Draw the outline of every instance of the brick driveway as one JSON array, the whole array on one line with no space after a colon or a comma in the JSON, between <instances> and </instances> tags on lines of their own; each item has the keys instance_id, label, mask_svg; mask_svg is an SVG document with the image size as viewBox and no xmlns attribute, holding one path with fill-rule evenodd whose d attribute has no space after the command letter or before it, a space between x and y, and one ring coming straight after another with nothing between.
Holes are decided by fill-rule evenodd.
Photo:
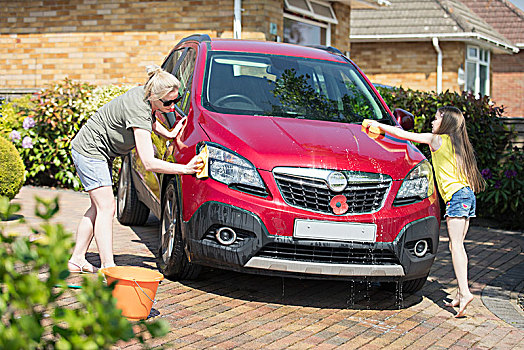
<instances>
[{"instance_id":1,"label":"brick driveway","mask_svg":"<svg viewBox=\"0 0 524 350\"><path fill-rule=\"evenodd\" d=\"M150 341L151 347L162 345L167 348L202 349L208 348L225 349L308 349L357 349L405 348L412 349L524 349L524 314L516 302L524 289L524 238L522 233L476 226L472 226L466 240L466 246L470 259L469 271L472 291L477 297L468 308L468 318L454 319L452 310L443 306L442 299L456 291L446 231L442 228L439 252L427 283L420 292L399 300L394 292L383 291L376 284L326 281L313 281L242 274L214 269L205 269L197 281L176 282L165 280L159 287L152 315L166 319L171 325L171 332L163 338ZM114 222L115 260L118 265L131 265L155 268L156 237L158 221L151 216L145 227L126 227ZM61 210L56 220L73 232L89 201L87 194L70 191L30 187L24 187L15 200L23 206L22 212L30 226L39 223L34 216L34 195L50 199L59 194ZM94 244L89 250L88 259L96 265L100 265ZM128 349L139 348L139 344L123 343L118 347Z\"/></svg>"}]
</instances>

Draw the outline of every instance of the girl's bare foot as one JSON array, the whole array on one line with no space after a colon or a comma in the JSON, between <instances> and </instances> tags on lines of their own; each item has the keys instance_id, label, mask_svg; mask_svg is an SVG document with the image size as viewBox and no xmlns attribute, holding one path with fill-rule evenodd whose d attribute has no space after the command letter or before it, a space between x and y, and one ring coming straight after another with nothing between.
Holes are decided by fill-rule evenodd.
<instances>
[{"instance_id":1,"label":"girl's bare foot","mask_svg":"<svg viewBox=\"0 0 524 350\"><path fill-rule=\"evenodd\" d=\"M474 297L470 292L468 295L462 296L460 298L459 305L460 305L459 309L457 313L454 317L456 318L460 318L465 317L466 311L465 313L466 308L469 304L474 298Z\"/></svg>"},{"instance_id":2,"label":"girl's bare foot","mask_svg":"<svg viewBox=\"0 0 524 350\"><path fill-rule=\"evenodd\" d=\"M459 306L459 301L460 300L454 299L450 302L444 301L444 305L447 307L455 307Z\"/></svg>"},{"instance_id":3,"label":"girl's bare foot","mask_svg":"<svg viewBox=\"0 0 524 350\"><path fill-rule=\"evenodd\" d=\"M444 300L444 305L447 307L455 307L459 306L460 300L460 296L458 292L457 292L456 296L453 298L451 302L448 302Z\"/></svg>"}]
</instances>

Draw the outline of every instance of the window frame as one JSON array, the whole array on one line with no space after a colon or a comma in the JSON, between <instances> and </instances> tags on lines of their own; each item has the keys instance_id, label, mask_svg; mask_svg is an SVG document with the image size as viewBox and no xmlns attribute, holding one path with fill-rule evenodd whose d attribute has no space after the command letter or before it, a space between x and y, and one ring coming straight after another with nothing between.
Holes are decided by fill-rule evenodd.
<instances>
[{"instance_id":1,"label":"window frame","mask_svg":"<svg viewBox=\"0 0 524 350\"><path fill-rule=\"evenodd\" d=\"M330 3L324 1L316 0L304 0L309 10L305 10L299 7L294 6L290 4L288 0L284 0L285 8L287 10L301 14L309 17L315 20L322 21L332 24L338 24L338 21L336 17L333 9ZM318 13L316 13L311 3L315 3L324 7L328 8L331 14L331 17L327 17Z\"/></svg>"},{"instance_id":2,"label":"window frame","mask_svg":"<svg viewBox=\"0 0 524 350\"><path fill-rule=\"evenodd\" d=\"M483 48L479 46L471 45L466 45L465 72L465 83L464 90L469 91L475 95L480 96L481 90L481 85L484 84L485 91L485 95L488 96L490 95L490 64L491 54L489 49ZM474 85L473 90L469 89L468 82L469 77L468 74L468 64L472 64L475 65L475 74ZM484 82L481 81L481 66L484 66L486 69L486 78ZM471 49L476 50L476 55L469 54Z\"/></svg>"}]
</instances>

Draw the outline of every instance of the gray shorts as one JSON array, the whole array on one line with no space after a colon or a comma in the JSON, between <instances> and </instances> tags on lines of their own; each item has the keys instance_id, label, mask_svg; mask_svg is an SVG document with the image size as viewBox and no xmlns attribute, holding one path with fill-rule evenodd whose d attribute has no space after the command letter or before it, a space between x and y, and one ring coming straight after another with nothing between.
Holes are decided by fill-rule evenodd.
<instances>
[{"instance_id":1,"label":"gray shorts","mask_svg":"<svg viewBox=\"0 0 524 350\"><path fill-rule=\"evenodd\" d=\"M85 157L73 149L72 148L71 152L75 167L85 191L89 191L104 186L112 186L112 165L109 161Z\"/></svg>"}]
</instances>

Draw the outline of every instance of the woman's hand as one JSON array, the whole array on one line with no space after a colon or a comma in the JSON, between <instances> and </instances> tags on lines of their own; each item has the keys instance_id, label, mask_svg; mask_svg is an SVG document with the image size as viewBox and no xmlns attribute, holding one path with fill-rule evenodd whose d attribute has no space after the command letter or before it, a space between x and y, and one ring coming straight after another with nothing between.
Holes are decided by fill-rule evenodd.
<instances>
[{"instance_id":1,"label":"woman's hand","mask_svg":"<svg viewBox=\"0 0 524 350\"><path fill-rule=\"evenodd\" d=\"M204 163L201 157L197 155L196 154L186 165L184 174L192 174L196 173L201 170L201 169L204 165Z\"/></svg>"},{"instance_id":2,"label":"woman's hand","mask_svg":"<svg viewBox=\"0 0 524 350\"><path fill-rule=\"evenodd\" d=\"M183 117L176 125L170 133L170 138L173 139L177 137L177 136L185 126L185 123L187 119L187 117Z\"/></svg>"}]
</instances>

